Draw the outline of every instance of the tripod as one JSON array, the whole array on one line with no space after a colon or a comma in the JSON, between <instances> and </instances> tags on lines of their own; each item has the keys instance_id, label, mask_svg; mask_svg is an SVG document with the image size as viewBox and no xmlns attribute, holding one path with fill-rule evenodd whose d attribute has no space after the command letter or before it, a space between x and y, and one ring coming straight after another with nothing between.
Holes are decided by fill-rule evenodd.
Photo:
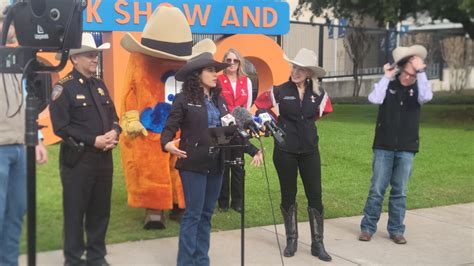
<instances>
[{"instance_id":1,"label":"tripod","mask_svg":"<svg viewBox=\"0 0 474 266\"><path fill-rule=\"evenodd\" d=\"M43 66L35 59L31 59L26 66L24 72L23 80L26 80L26 86L25 87L27 92L26 103L25 122L26 120L25 137L25 141L27 156L27 211L28 209L27 221L28 265L36 265L36 150L36 146L38 143L38 122L37 124L39 106L41 101L37 94L45 84L34 80L37 72L53 72L63 68L67 61L69 50L68 50L62 54L61 63L57 66Z\"/></svg>"}]
</instances>

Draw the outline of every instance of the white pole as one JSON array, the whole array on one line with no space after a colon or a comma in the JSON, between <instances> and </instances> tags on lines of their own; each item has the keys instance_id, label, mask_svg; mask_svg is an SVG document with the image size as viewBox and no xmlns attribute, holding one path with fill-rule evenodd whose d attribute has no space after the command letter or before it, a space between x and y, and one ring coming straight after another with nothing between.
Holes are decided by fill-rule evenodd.
<instances>
[{"instance_id":1,"label":"white pole","mask_svg":"<svg viewBox=\"0 0 474 266\"><path fill-rule=\"evenodd\" d=\"M335 27L340 24L338 19L335 19L334 22L333 32L334 42L335 43L334 48L334 72L336 76L337 74L337 59L338 41L339 27ZM337 32L336 30L337 28Z\"/></svg>"}]
</instances>

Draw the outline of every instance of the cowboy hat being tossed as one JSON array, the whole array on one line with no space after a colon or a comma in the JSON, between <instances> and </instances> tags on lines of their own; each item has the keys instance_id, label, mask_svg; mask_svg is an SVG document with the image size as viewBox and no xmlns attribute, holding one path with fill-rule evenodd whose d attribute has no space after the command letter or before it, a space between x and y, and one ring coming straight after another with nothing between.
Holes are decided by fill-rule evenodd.
<instances>
[{"instance_id":1,"label":"cowboy hat being tossed","mask_svg":"<svg viewBox=\"0 0 474 266\"><path fill-rule=\"evenodd\" d=\"M427 57L427 52L426 48L420 45L414 45L412 46L406 47L400 46L394 49L392 53L393 58L395 62L391 65L393 66L397 65L400 66L405 60L409 59L414 56L418 56L419 57L423 60Z\"/></svg>"},{"instance_id":2,"label":"cowboy hat being tossed","mask_svg":"<svg viewBox=\"0 0 474 266\"><path fill-rule=\"evenodd\" d=\"M401 74L401 79L402 83L408 82L409 83L413 83L416 79L416 73L423 72L426 67L424 60L427 56L427 52L426 48L420 45L415 45L407 47L399 46L393 50L392 55L395 63L390 64L388 63L383 66L385 74L388 77L394 78L397 73Z\"/></svg>"},{"instance_id":3,"label":"cowboy hat being tossed","mask_svg":"<svg viewBox=\"0 0 474 266\"><path fill-rule=\"evenodd\" d=\"M324 69L318 66L318 59L316 53L313 51L305 48L301 48L293 60L289 59L285 54L283 58L293 65L304 69L309 72L309 75L312 81L313 86L312 91L316 94L320 96L321 92L319 88L319 83L318 78L325 76L326 72Z\"/></svg>"}]
</instances>

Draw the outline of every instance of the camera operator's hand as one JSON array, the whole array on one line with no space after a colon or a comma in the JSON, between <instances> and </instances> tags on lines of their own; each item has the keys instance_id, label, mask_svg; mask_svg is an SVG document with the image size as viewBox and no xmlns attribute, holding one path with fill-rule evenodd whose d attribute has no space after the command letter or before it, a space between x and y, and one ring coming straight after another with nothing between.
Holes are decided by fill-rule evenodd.
<instances>
[{"instance_id":1,"label":"camera operator's hand","mask_svg":"<svg viewBox=\"0 0 474 266\"><path fill-rule=\"evenodd\" d=\"M46 148L43 143L42 140L38 140L38 144L36 146L36 162L39 164L43 164L47 162L48 161L48 157Z\"/></svg>"},{"instance_id":2,"label":"camera operator's hand","mask_svg":"<svg viewBox=\"0 0 474 266\"><path fill-rule=\"evenodd\" d=\"M391 65L391 64L388 63L383 66L384 72L384 76L389 79L392 79L395 75L397 70L396 67Z\"/></svg>"},{"instance_id":3,"label":"camera operator's hand","mask_svg":"<svg viewBox=\"0 0 474 266\"><path fill-rule=\"evenodd\" d=\"M185 151L178 149L176 145L175 146L175 142L179 142L180 139L179 139L168 142L165 146L165 150L175 155L179 158L187 158L187 155Z\"/></svg>"},{"instance_id":4,"label":"camera operator's hand","mask_svg":"<svg viewBox=\"0 0 474 266\"><path fill-rule=\"evenodd\" d=\"M259 150L255 156L253 158L251 162L251 165L254 166L258 167L262 165L263 163L263 154L261 150Z\"/></svg>"},{"instance_id":5,"label":"camera operator's hand","mask_svg":"<svg viewBox=\"0 0 474 266\"><path fill-rule=\"evenodd\" d=\"M422 71L426 68L426 65L421 57L417 56L413 56L410 60L411 63L417 72Z\"/></svg>"}]
</instances>

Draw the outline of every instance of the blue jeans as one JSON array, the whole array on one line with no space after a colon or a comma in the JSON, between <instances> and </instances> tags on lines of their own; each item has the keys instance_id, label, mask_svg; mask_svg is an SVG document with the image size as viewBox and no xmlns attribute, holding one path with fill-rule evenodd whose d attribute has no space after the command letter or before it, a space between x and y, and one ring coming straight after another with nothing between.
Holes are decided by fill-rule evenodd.
<instances>
[{"instance_id":1,"label":"blue jeans","mask_svg":"<svg viewBox=\"0 0 474 266\"><path fill-rule=\"evenodd\" d=\"M0 265L5 266L18 265L19 247L20 237L23 217L26 211L26 154L24 145L0 145Z\"/></svg>"},{"instance_id":2,"label":"blue jeans","mask_svg":"<svg viewBox=\"0 0 474 266\"><path fill-rule=\"evenodd\" d=\"M188 171L180 171L181 178L185 200L185 211L181 221L180 229L178 254L177 263L178 266L191 265L210 265L208 253L210 244L211 220L212 216L220 191L222 182L222 171L218 174L204 174Z\"/></svg>"},{"instance_id":3,"label":"blue jeans","mask_svg":"<svg viewBox=\"0 0 474 266\"><path fill-rule=\"evenodd\" d=\"M395 151L390 151L378 149L374 149L373 168L373 174L371 182L371 186L364 210L364 216L361 222L361 230L371 234L375 234L382 209L385 191L390 183L391 188L389 200L388 211L389 216L387 228L390 235L403 235L405 230L404 220L406 208L406 198L408 181L412 171L413 160L416 153L411 152Z\"/></svg>"}]
</instances>

